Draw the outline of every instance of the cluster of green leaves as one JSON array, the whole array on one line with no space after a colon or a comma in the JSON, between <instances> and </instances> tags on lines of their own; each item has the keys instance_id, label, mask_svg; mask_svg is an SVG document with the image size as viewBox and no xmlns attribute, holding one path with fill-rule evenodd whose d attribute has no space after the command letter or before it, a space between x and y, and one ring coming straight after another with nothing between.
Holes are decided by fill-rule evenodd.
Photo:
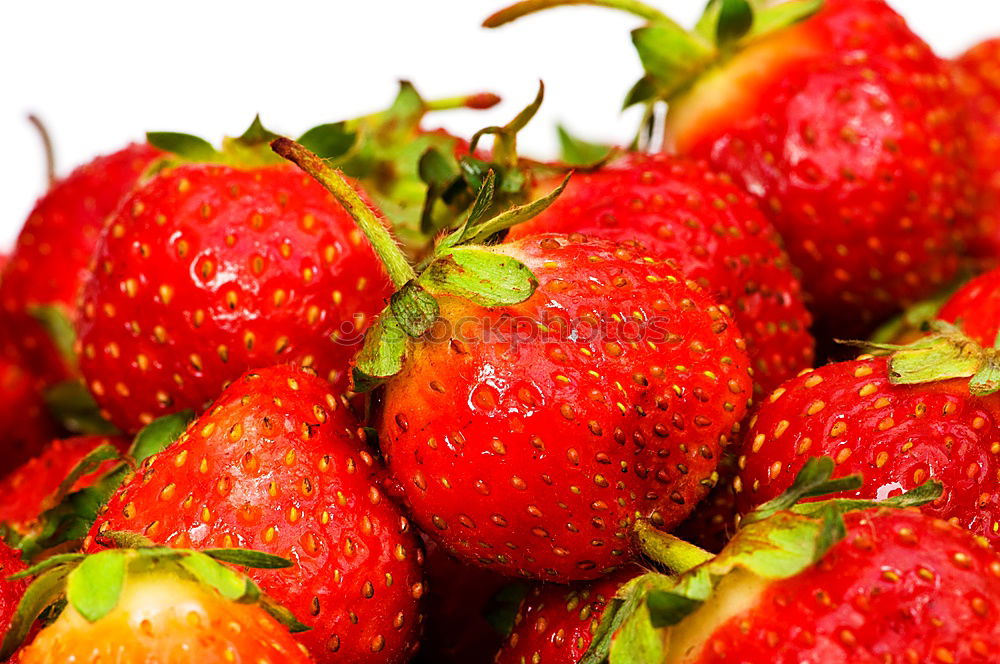
<instances>
[{"instance_id":1,"label":"cluster of green leaves","mask_svg":"<svg viewBox=\"0 0 1000 664\"><path fill-rule=\"evenodd\" d=\"M693 31L687 31L666 17L655 19L632 32L632 39L645 73L626 96L625 106L660 100L669 100L688 89L695 80L707 70L752 42L809 17L821 8L823 0L795 0L774 4L766 3L759 0L712 0Z\"/></svg>"},{"instance_id":2,"label":"cluster of green leaves","mask_svg":"<svg viewBox=\"0 0 1000 664\"><path fill-rule=\"evenodd\" d=\"M843 516L846 512L879 507L901 508L924 505L938 498L943 490L939 482L929 482L907 493L878 502L865 500L835 499L803 503L805 499L859 489L862 478L857 475L831 479L835 464L831 458L811 459L804 467L789 490L745 517L733 538L723 551L676 576L657 573L643 574L623 586L605 610L591 645L580 664L590 664L645 661L664 661L670 646L670 629L708 601L722 579L736 572L748 573L767 581L793 577L819 561L830 548L846 536Z\"/></svg>"},{"instance_id":3,"label":"cluster of green leaves","mask_svg":"<svg viewBox=\"0 0 1000 664\"><path fill-rule=\"evenodd\" d=\"M633 43L639 55L645 74L628 93L624 106L669 99L684 91L705 71L751 42L809 17L821 8L823 0L788 0L779 4L763 0L710 0L704 13L693 31L686 30L661 11L638 0L523 0L490 16L484 23L484 27L498 27L528 14L563 5L589 5L606 7L630 13L645 20L646 24L632 32Z\"/></svg>"},{"instance_id":4,"label":"cluster of green leaves","mask_svg":"<svg viewBox=\"0 0 1000 664\"><path fill-rule=\"evenodd\" d=\"M246 568L277 569L289 567L293 563L285 559L258 551L239 549L216 549L201 551L148 546L129 549L113 549L90 555L79 553L55 555L10 578L14 580L35 577L21 601L0 647L0 661L6 660L25 639L34 623L41 617L52 620L67 604L89 622L96 622L115 609L129 576L144 574L173 575L200 583L213 589L223 597L233 602L257 604L294 632L310 629L296 620L290 612L262 593L259 587L243 574L223 563Z\"/></svg>"},{"instance_id":5,"label":"cluster of green leaves","mask_svg":"<svg viewBox=\"0 0 1000 664\"><path fill-rule=\"evenodd\" d=\"M100 509L133 470L147 458L163 450L183 433L193 416L191 410L158 418L137 434L126 456L122 457L114 446L107 444L98 446L79 462L62 482L52 498L54 505L41 514L34 532L27 537L20 537L12 531L5 534L9 542L20 549L24 558L31 561L47 550L82 539L91 528ZM71 490L80 478L97 470L103 463L115 460L121 461L89 486L75 491Z\"/></svg>"},{"instance_id":6,"label":"cluster of green leaves","mask_svg":"<svg viewBox=\"0 0 1000 664\"><path fill-rule=\"evenodd\" d=\"M174 132L148 132L146 137L149 144L173 155L160 163L153 166L154 171L177 161L215 163L247 167L281 163L268 148L269 142L278 136L263 125L258 114L247 130L237 137L227 137L223 139L222 146L220 150L204 139L190 134Z\"/></svg>"},{"instance_id":7,"label":"cluster of green leaves","mask_svg":"<svg viewBox=\"0 0 1000 664\"><path fill-rule=\"evenodd\" d=\"M361 181L378 206L392 222L398 236L405 245L415 251L421 250L435 230L450 225L469 201L461 196L465 187L456 187L451 175L461 172L457 154L459 140L443 132L421 131L421 122L429 111L452 106L425 101L409 82L403 81L394 102L387 110L347 121L320 125L309 130L298 139L299 143L355 179Z\"/></svg>"}]
</instances>

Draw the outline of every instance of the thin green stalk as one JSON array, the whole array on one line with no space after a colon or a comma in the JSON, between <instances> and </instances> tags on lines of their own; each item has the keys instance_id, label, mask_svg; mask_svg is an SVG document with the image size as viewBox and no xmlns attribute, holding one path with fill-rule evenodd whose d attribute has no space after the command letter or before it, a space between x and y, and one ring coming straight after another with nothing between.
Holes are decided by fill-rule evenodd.
<instances>
[{"instance_id":1,"label":"thin green stalk","mask_svg":"<svg viewBox=\"0 0 1000 664\"><path fill-rule=\"evenodd\" d=\"M417 276L400 249L395 239L372 210L355 190L345 179L341 171L333 168L324 160L301 145L289 139L282 137L271 142L272 149L280 156L294 163L311 176L332 194L351 216L368 239L384 265L390 278L397 290Z\"/></svg>"},{"instance_id":2,"label":"thin green stalk","mask_svg":"<svg viewBox=\"0 0 1000 664\"><path fill-rule=\"evenodd\" d=\"M458 109L464 108L481 110L491 108L501 101L500 97L494 93L485 92L468 95L424 101L427 111L438 111Z\"/></svg>"},{"instance_id":3,"label":"thin green stalk","mask_svg":"<svg viewBox=\"0 0 1000 664\"><path fill-rule=\"evenodd\" d=\"M676 25L674 21L661 11L638 0L524 0L499 11L487 18L483 23L484 27L493 28L498 27L526 15L554 7L573 5L587 5L605 7L625 11L652 22Z\"/></svg>"},{"instance_id":4,"label":"thin green stalk","mask_svg":"<svg viewBox=\"0 0 1000 664\"><path fill-rule=\"evenodd\" d=\"M714 554L675 536L657 529L647 521L641 519L636 522L634 531L641 550L648 558L663 565L673 572L681 574L713 558Z\"/></svg>"}]
</instances>

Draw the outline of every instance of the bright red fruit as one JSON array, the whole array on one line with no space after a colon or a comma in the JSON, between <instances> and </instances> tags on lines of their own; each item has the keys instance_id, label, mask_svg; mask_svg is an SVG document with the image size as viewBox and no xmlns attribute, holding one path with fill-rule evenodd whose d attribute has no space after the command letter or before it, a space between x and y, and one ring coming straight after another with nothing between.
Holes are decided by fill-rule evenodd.
<instances>
[{"instance_id":1,"label":"bright red fruit","mask_svg":"<svg viewBox=\"0 0 1000 664\"><path fill-rule=\"evenodd\" d=\"M914 510L867 510L844 515L848 535L829 550L819 563L792 577L768 582L758 578L721 586L698 611L671 630L672 648L667 661L685 664L798 664L802 662L990 662L1000 647L1000 559L992 548L963 530Z\"/></svg>"},{"instance_id":2,"label":"bright red fruit","mask_svg":"<svg viewBox=\"0 0 1000 664\"><path fill-rule=\"evenodd\" d=\"M454 295L439 295L440 317L427 334L415 340L401 371L387 380L378 426L389 469L404 490L416 521L458 558L502 572L562 581L598 577L631 560L637 553L631 530L638 514L668 529L682 521L713 484L721 449L742 418L752 388L744 345L733 322L707 295L668 264L635 245L551 234L531 237L487 249L525 265L539 282L534 294L520 304L486 307Z\"/></svg>"},{"instance_id":3,"label":"bright red fruit","mask_svg":"<svg viewBox=\"0 0 1000 664\"><path fill-rule=\"evenodd\" d=\"M0 478L38 453L46 443L58 434L58 429L50 418L38 384L39 380L33 376L19 363L0 357L0 419L6 423L0 439Z\"/></svg>"},{"instance_id":4,"label":"bright red fruit","mask_svg":"<svg viewBox=\"0 0 1000 664\"><path fill-rule=\"evenodd\" d=\"M10 581L6 578L27 569L19 557L19 552L0 540L0 634L5 634L15 613L28 584L27 580Z\"/></svg>"},{"instance_id":5,"label":"bright red fruit","mask_svg":"<svg viewBox=\"0 0 1000 664\"><path fill-rule=\"evenodd\" d=\"M801 269L804 286L823 332L855 336L903 306L932 294L954 275L958 262L957 242L968 206L966 144L959 118L962 105L946 66L883 0L828 0L817 15L748 45L720 69L671 101L667 123L670 142L682 153L705 159L755 196L784 239L793 263Z\"/></svg>"},{"instance_id":6,"label":"bright red fruit","mask_svg":"<svg viewBox=\"0 0 1000 664\"><path fill-rule=\"evenodd\" d=\"M970 281L950 297L933 318L956 324L968 336L985 348L992 348L997 340L997 336L1000 331L1000 269L995 269Z\"/></svg>"},{"instance_id":7,"label":"bright red fruit","mask_svg":"<svg viewBox=\"0 0 1000 664\"><path fill-rule=\"evenodd\" d=\"M607 604L615 595L621 586L640 572L638 568L628 567L597 581L567 585L539 584L533 587L518 609L513 630L494 660L495 664L520 664L528 662L540 662L546 664L577 664L587 650Z\"/></svg>"},{"instance_id":8,"label":"bright red fruit","mask_svg":"<svg viewBox=\"0 0 1000 664\"><path fill-rule=\"evenodd\" d=\"M757 389L764 394L813 363L813 340L808 331L812 320L802 301L801 287L773 227L758 210L752 198L732 184L731 178L714 174L701 163L659 155L632 153L596 170L576 174L554 204L534 219L511 229L510 239L541 232L576 232L618 240L637 240L653 253L675 261L680 269L730 310L747 343Z\"/></svg>"},{"instance_id":9,"label":"bright red fruit","mask_svg":"<svg viewBox=\"0 0 1000 664\"><path fill-rule=\"evenodd\" d=\"M92 528L89 549L98 549L104 532L125 530L139 533L158 543L194 548L235 547L255 549L285 557L296 564L284 571L251 570L247 573L268 593L312 629L299 637L319 662L404 662L414 652L420 620L418 601L423 591L421 546L402 511L377 489L374 474L377 464L359 437L359 422L335 395L335 388L308 370L277 366L247 374L235 381L174 445L150 459L118 490Z\"/></svg>"},{"instance_id":10,"label":"bright red fruit","mask_svg":"<svg viewBox=\"0 0 1000 664\"><path fill-rule=\"evenodd\" d=\"M102 444L112 444L124 453L129 443L123 438L92 435L52 440L35 456L0 479L0 521L20 531L24 532L43 511L52 507L51 499L63 481L80 461L89 453ZM90 485L98 475L110 469L114 462L108 460L93 472L81 477L70 490L76 490Z\"/></svg>"},{"instance_id":11,"label":"bright red fruit","mask_svg":"<svg viewBox=\"0 0 1000 664\"><path fill-rule=\"evenodd\" d=\"M857 360L831 364L803 374L779 387L757 410L741 443L738 476L735 482L739 511L745 513L786 490L808 458L826 456L835 459L837 476L861 473L865 487L849 495L877 500L914 488L931 478L942 481L945 494L922 510L961 525L993 541L1000 541L1000 493L995 489L1000 466L1000 394L978 397L970 395L968 378L912 385L891 384L888 359L863 356Z\"/></svg>"},{"instance_id":12,"label":"bright red fruit","mask_svg":"<svg viewBox=\"0 0 1000 664\"><path fill-rule=\"evenodd\" d=\"M224 386L250 368L291 361L310 366L343 389L346 385L345 367L360 342L369 316L379 310L390 290L381 267L347 215L318 184L288 165L244 168L194 162L164 171L127 198L108 226L97 251L94 275L85 286L78 328L81 370L99 405L120 429L134 431L158 416L186 408L202 409Z\"/></svg>"},{"instance_id":13,"label":"bright red fruit","mask_svg":"<svg viewBox=\"0 0 1000 664\"><path fill-rule=\"evenodd\" d=\"M93 252L106 221L143 173L162 153L149 145L134 143L115 153L97 158L73 171L69 176L59 181L36 203L21 232L15 249L0 278L0 342L9 356L23 355L28 366L49 384L63 379L71 372L43 329L31 315L31 308L41 305L57 306L70 321L74 320L80 289L89 272Z\"/></svg>"},{"instance_id":14,"label":"bright red fruit","mask_svg":"<svg viewBox=\"0 0 1000 664\"><path fill-rule=\"evenodd\" d=\"M970 146L974 159L973 182L978 194L976 209L977 234L969 249L974 255L994 264L1000 259L1000 39L990 39L975 46L955 60L953 66L958 89L966 101L966 124L970 139Z\"/></svg>"}]
</instances>

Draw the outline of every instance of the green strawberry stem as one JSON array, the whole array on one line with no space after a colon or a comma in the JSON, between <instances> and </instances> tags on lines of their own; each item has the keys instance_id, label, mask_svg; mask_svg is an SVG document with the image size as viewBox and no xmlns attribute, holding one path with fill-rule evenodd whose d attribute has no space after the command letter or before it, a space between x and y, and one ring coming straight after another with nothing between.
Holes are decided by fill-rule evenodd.
<instances>
[{"instance_id":1,"label":"green strawberry stem","mask_svg":"<svg viewBox=\"0 0 1000 664\"><path fill-rule=\"evenodd\" d=\"M663 565L673 572L680 574L714 558L714 554L675 536L661 531L645 520L639 519L634 526L635 536L643 553L650 559Z\"/></svg>"},{"instance_id":2,"label":"green strawberry stem","mask_svg":"<svg viewBox=\"0 0 1000 664\"><path fill-rule=\"evenodd\" d=\"M39 117L33 114L29 114L27 120L34 126L38 133L43 146L45 156L46 166L47 183L50 188L55 183L57 178L56 173L54 149L53 143L50 135L45 125Z\"/></svg>"},{"instance_id":3,"label":"green strawberry stem","mask_svg":"<svg viewBox=\"0 0 1000 664\"><path fill-rule=\"evenodd\" d=\"M438 99L425 101L425 106L428 111L439 111L461 109L485 110L494 106L501 101L500 97L494 93L484 92L463 96Z\"/></svg>"},{"instance_id":4,"label":"green strawberry stem","mask_svg":"<svg viewBox=\"0 0 1000 664\"><path fill-rule=\"evenodd\" d=\"M391 234L372 210L345 179L340 171L331 167L327 162L301 145L289 139L282 137L271 142L272 149L280 156L294 163L315 179L334 196L349 213L366 236L384 265L391 280L397 290L417 276Z\"/></svg>"},{"instance_id":5,"label":"green strawberry stem","mask_svg":"<svg viewBox=\"0 0 1000 664\"><path fill-rule=\"evenodd\" d=\"M526 15L554 7L572 5L587 5L605 7L625 11L652 22L674 23L670 18L657 9L636 0L524 0L494 13L483 22L484 27L498 27Z\"/></svg>"}]
</instances>

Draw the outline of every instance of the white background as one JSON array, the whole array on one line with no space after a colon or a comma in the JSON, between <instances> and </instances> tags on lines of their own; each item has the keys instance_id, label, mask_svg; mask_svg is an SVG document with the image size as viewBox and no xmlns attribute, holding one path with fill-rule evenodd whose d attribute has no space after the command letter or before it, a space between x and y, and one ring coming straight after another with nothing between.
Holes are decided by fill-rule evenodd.
<instances>
[{"instance_id":1,"label":"white background","mask_svg":"<svg viewBox=\"0 0 1000 664\"><path fill-rule=\"evenodd\" d=\"M25 116L33 110L45 119L54 137L60 173L100 153L112 151L150 129L194 132L215 142L224 134L239 134L257 111L274 130L294 135L315 124L343 119L382 108L393 98L397 78L410 78L427 98L491 89L504 96L504 103L489 112L456 111L440 114L430 121L467 135L481 126L502 123L533 97L538 79L544 79L548 92L541 113L521 136L522 152L545 156L555 154L554 122L561 121L580 134L604 140L628 140L638 119L619 111L621 99L640 71L627 34L640 20L605 8L574 7L551 10L492 32L478 27L484 17L504 5L505 0L286 0L279 2L184 0L152 3L135 0L67 2L0 0L0 127L4 152L0 164L0 249L9 247L44 183L42 149ZM952 57L980 39L1000 34L1000 2L994 0L890 0L941 54ZM705 0L650 0L687 25L694 22Z\"/></svg>"}]
</instances>

